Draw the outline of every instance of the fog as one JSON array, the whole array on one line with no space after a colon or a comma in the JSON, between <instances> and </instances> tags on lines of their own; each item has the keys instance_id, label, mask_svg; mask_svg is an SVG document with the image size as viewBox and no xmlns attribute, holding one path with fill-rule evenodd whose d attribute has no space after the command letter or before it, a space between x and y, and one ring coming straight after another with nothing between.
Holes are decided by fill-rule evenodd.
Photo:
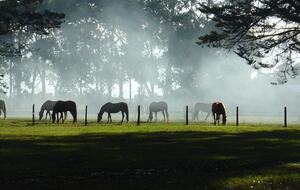
<instances>
[{"instance_id":1,"label":"fog","mask_svg":"<svg viewBox=\"0 0 300 190\"><path fill-rule=\"evenodd\" d=\"M278 79L275 73L267 73L261 70L255 70L247 65L245 61L229 51L198 46L195 42L200 35L208 31L212 25L205 17L201 18L193 6L179 9L179 4L173 7L152 7L149 3L114 1L71 1L67 3L59 1L46 1L44 7L56 11L66 13L66 22L59 28L52 31L50 36L27 36L29 49L24 50L22 58L8 58L4 61L6 74L4 79L8 85L7 94L1 96L7 103L8 117L30 117L32 113L32 104L35 104L36 114L45 100L72 100L76 102L79 113L79 118L83 118L85 105L88 105L89 119L96 119L96 115L102 105L107 102L118 102L123 101L128 103L130 111L130 121L136 120L136 112L138 104L142 106L142 119L146 120L148 116L148 106L153 101L166 101L169 107L170 121L179 121L184 119L184 108L188 105L191 110L196 102L210 102L220 101L224 103L228 112L228 118L231 122L235 120L235 108L239 106L241 118L241 122L271 122L280 123L283 112L283 107L287 106L291 122L298 122L299 110L299 95L300 89L296 78L283 85L270 85ZM114 114L112 118L119 119L121 114ZM201 114L202 121L205 115Z\"/></svg>"}]
</instances>

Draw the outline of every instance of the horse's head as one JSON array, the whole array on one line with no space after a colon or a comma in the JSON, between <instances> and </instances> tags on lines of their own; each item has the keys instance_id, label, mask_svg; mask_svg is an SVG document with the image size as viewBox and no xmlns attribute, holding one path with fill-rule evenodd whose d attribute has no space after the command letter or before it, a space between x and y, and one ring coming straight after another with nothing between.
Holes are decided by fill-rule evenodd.
<instances>
[{"instance_id":1,"label":"horse's head","mask_svg":"<svg viewBox=\"0 0 300 190\"><path fill-rule=\"evenodd\" d=\"M39 119L40 121L43 117L43 112L39 112Z\"/></svg>"},{"instance_id":2,"label":"horse's head","mask_svg":"<svg viewBox=\"0 0 300 190\"><path fill-rule=\"evenodd\" d=\"M99 123L102 119L102 113L101 115L99 111L97 118L97 122Z\"/></svg>"},{"instance_id":3,"label":"horse's head","mask_svg":"<svg viewBox=\"0 0 300 190\"><path fill-rule=\"evenodd\" d=\"M153 113L151 111L149 114L149 117L150 118L147 120L151 122L153 118Z\"/></svg>"}]
</instances>

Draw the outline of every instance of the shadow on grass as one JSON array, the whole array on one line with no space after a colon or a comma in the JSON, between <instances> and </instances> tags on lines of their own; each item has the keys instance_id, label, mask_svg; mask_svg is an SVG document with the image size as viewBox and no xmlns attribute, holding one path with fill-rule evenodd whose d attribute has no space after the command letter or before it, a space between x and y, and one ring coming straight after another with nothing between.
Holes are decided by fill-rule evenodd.
<instances>
[{"instance_id":1,"label":"shadow on grass","mask_svg":"<svg viewBox=\"0 0 300 190\"><path fill-rule=\"evenodd\" d=\"M0 185L5 189L42 189L62 189L67 187L74 189L90 188L121 189L137 188L148 189L226 189L225 183L226 179L260 174L265 171L265 175L269 175L280 167L290 163L295 163L300 160L300 131L294 130L285 131L279 130L264 132L225 133L219 132L170 132L115 134L104 133L96 134L83 134L79 136L65 137L49 137L33 140L0 140L0 168L1 172ZM299 167L285 167L286 172L299 173ZM295 182L292 187L300 184L300 182ZM232 189L233 185L226 188ZM244 186L238 186L239 189Z\"/></svg>"}]
</instances>

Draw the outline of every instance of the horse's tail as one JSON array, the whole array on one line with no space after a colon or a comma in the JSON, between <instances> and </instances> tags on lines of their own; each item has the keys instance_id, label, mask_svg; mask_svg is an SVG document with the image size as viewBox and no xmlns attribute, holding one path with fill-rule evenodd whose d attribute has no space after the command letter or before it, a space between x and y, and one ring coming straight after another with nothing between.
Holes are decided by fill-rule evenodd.
<instances>
[{"instance_id":1,"label":"horse's tail","mask_svg":"<svg viewBox=\"0 0 300 190\"><path fill-rule=\"evenodd\" d=\"M6 119L6 106L4 101L3 103L3 107L4 119Z\"/></svg>"},{"instance_id":2,"label":"horse's tail","mask_svg":"<svg viewBox=\"0 0 300 190\"><path fill-rule=\"evenodd\" d=\"M168 123L169 121L169 116L168 111L168 107L167 105L165 109L167 120Z\"/></svg>"},{"instance_id":3,"label":"horse's tail","mask_svg":"<svg viewBox=\"0 0 300 190\"><path fill-rule=\"evenodd\" d=\"M126 104L126 110L125 108L126 115L126 119L128 123L129 121L129 113L128 106Z\"/></svg>"},{"instance_id":4,"label":"horse's tail","mask_svg":"<svg viewBox=\"0 0 300 190\"><path fill-rule=\"evenodd\" d=\"M77 108L75 102L74 104L74 109L72 111L73 119L73 123L77 122Z\"/></svg>"}]
</instances>

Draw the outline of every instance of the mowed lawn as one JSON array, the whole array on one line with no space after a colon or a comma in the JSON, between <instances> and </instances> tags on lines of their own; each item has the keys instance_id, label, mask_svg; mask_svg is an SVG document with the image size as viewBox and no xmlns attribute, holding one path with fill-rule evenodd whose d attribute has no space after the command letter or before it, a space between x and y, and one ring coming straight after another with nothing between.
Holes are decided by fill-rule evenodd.
<instances>
[{"instance_id":1,"label":"mowed lawn","mask_svg":"<svg viewBox=\"0 0 300 190\"><path fill-rule=\"evenodd\" d=\"M284 128L280 125L264 125L218 126L202 123L187 126L181 123L163 123L149 124L143 123L137 127L135 123L123 124L102 124L91 123L86 127L81 123L73 125L70 121L64 124L39 123L35 126L31 126L30 120L0 120L0 189L142 189L281 189L300 189L300 126L291 126Z\"/></svg>"}]
</instances>

